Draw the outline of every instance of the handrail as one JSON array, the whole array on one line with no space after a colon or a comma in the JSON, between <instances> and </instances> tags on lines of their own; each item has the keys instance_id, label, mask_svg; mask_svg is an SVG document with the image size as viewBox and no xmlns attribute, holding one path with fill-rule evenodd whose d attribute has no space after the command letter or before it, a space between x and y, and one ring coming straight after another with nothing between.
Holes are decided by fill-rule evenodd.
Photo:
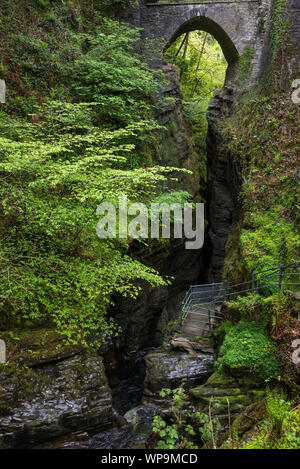
<instances>
[{"instance_id":1,"label":"handrail","mask_svg":"<svg viewBox=\"0 0 300 469\"><path fill-rule=\"evenodd\" d=\"M220 311L216 309L217 305L221 305L225 300L234 298L250 292L256 293L277 287L279 292L285 286L296 286L300 285L300 263L298 260L295 264L284 266L282 265L278 267L264 270L258 273L253 271L251 276L251 280L236 284L229 282L223 282L207 284L193 285L190 286L182 303L182 325L189 313L207 317L210 332L212 329L211 318L220 318ZM285 277L293 276L290 280L295 276L299 276L299 281L289 281ZM207 310L207 315L199 312L197 313L195 309L201 310ZM270 274L261 277L262 273L271 272ZM286 272L286 269L293 269L293 272ZM274 276L278 276L278 281L275 282ZM261 281L266 280L268 281L265 283ZM239 290L235 289L239 286Z\"/></svg>"}]
</instances>

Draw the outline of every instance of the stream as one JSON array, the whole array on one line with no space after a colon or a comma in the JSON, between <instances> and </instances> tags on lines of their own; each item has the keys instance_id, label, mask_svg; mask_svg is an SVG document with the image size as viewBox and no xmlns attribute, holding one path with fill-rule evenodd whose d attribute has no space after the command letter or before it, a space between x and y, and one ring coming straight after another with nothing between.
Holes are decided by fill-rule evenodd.
<instances>
[{"instance_id":1,"label":"stream","mask_svg":"<svg viewBox=\"0 0 300 469\"><path fill-rule=\"evenodd\" d=\"M198 353L196 357L191 357L185 352L178 352L152 347L147 347L137 352L134 362L130 366L120 363L119 376L119 383L120 395L115 407L119 407L115 412L115 426L106 430L97 431L97 429L75 432L48 442L42 443L34 447L40 449L134 449L145 448L145 444L151 433L151 424L156 413L168 408L167 402L159 398L157 394L149 395L149 388L145 393L144 385L157 387L161 388L160 380L165 380L165 387L178 387L184 377L188 378L191 386L203 384L212 372L213 359L212 355ZM146 369L150 361L154 368ZM156 376L159 381L150 381Z\"/></svg>"},{"instance_id":2,"label":"stream","mask_svg":"<svg viewBox=\"0 0 300 469\"><path fill-rule=\"evenodd\" d=\"M155 350L155 347L147 347L137 352L135 360L131 366L122 366L121 362L119 373L120 377L119 385L120 391L120 399L121 407L118 412L124 415L120 420L120 415L115 411L115 417L118 422L117 426L100 432L95 429L91 431L82 431L74 432L62 437L49 442L46 442L34 447L37 449L126 449L136 447L143 444L151 432L151 423L157 409L157 404L151 403L146 403L142 404L144 371L143 358L146 354Z\"/></svg>"}]
</instances>

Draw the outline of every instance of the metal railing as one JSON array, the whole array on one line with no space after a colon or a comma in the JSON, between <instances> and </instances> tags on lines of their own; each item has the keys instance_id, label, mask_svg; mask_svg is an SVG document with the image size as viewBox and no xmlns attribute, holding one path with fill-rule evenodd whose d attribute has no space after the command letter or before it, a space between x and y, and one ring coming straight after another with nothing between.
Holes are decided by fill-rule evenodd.
<instances>
[{"instance_id":1,"label":"metal railing","mask_svg":"<svg viewBox=\"0 0 300 469\"><path fill-rule=\"evenodd\" d=\"M221 312L219 306L225 301L235 300L238 296L243 296L250 293L264 296L268 296L285 289L293 291L300 290L300 262L296 262L295 264L286 266L281 265L277 268L270 269L259 272L253 271L251 276L251 280L241 283L235 284L228 282L197 285L191 285L182 303L182 326L188 318L190 322L199 322L199 318L207 318L202 322L206 324L202 329L212 331L218 319L222 318Z\"/></svg>"}]
</instances>

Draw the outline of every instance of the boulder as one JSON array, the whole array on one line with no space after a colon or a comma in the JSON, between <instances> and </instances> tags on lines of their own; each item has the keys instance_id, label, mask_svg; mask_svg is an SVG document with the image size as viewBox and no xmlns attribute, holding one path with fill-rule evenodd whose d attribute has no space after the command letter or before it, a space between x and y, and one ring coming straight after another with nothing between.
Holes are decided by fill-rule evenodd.
<instances>
[{"instance_id":1,"label":"boulder","mask_svg":"<svg viewBox=\"0 0 300 469\"><path fill-rule=\"evenodd\" d=\"M10 360L7 364L1 365L0 386L0 448L26 447L79 430L96 427L105 428L113 424L113 411L111 393L108 385L104 366L101 357L88 355L83 351L68 349L55 351L56 345L46 356L43 350L36 352L30 360L24 349L23 363L20 356L14 357L12 344L8 343L8 353ZM36 344L32 332L31 343L32 353ZM50 346L50 340L45 344L45 349ZM22 347L25 339L21 337ZM46 331L42 337L47 338Z\"/></svg>"},{"instance_id":2,"label":"boulder","mask_svg":"<svg viewBox=\"0 0 300 469\"><path fill-rule=\"evenodd\" d=\"M182 381L186 380L189 387L198 385L205 382L212 372L213 362L213 356L209 354L205 354L197 352L192 356L185 352L168 351L161 349L157 349L144 357L144 361L146 369L146 373L144 387L144 394L149 395L158 395L162 388L169 388L173 389L182 385Z\"/></svg>"},{"instance_id":3,"label":"boulder","mask_svg":"<svg viewBox=\"0 0 300 469\"><path fill-rule=\"evenodd\" d=\"M246 408L247 406L264 398L265 394L265 390L261 388L259 384L249 378L238 378L230 376L223 372L215 371L209 378L205 384L194 388L190 389L189 394L192 400L205 412L210 404L212 416L213 415L225 420L225 425L227 421L230 410L231 417L236 416Z\"/></svg>"}]
</instances>

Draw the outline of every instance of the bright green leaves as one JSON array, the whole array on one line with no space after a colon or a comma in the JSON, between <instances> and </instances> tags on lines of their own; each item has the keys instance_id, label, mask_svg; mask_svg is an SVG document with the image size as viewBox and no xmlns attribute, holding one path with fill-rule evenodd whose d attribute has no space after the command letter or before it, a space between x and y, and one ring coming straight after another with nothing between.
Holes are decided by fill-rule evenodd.
<instances>
[{"instance_id":1,"label":"bright green leaves","mask_svg":"<svg viewBox=\"0 0 300 469\"><path fill-rule=\"evenodd\" d=\"M117 240L99 239L95 232L99 219L96 215L97 206L104 201L116 202L122 193L130 200L149 204L176 176L176 168L151 166L157 150L157 133L161 128L152 118L152 99L156 89L154 76L135 51L138 47L139 33L116 21L105 19L99 15L102 6L81 5L77 9L65 2L51 3L43 11L33 9L34 20L22 22L25 7L22 2L13 8L8 3L6 16L0 8L0 19L5 16L5 39L3 46L7 61L7 69L11 74L8 104L0 114L0 295L1 327L23 326L29 318L34 325L53 325L71 342L80 342L86 345L103 342L106 335L118 333L118 328L107 316L114 293L135 299L145 281L154 287L170 283L153 270L127 254L131 239ZM183 200L187 195L175 194L175 199ZM20 31L15 32L16 22Z\"/></svg>"},{"instance_id":2,"label":"bright green leaves","mask_svg":"<svg viewBox=\"0 0 300 469\"><path fill-rule=\"evenodd\" d=\"M263 380L273 377L275 373L280 371L280 367L278 362L274 355L275 350L275 346L266 335L262 325L243 319L236 325L230 329L226 336L220 351L219 357L217 361L217 367L220 369L224 367L238 370L239 368L244 369L248 369L248 373L253 375Z\"/></svg>"},{"instance_id":3,"label":"bright green leaves","mask_svg":"<svg viewBox=\"0 0 300 469\"><path fill-rule=\"evenodd\" d=\"M264 212L258 210L248 214L245 218L245 224L251 226L251 229L243 229L241 234L240 241L241 251L248 271L250 272L255 269L259 271L273 268L279 265L290 265L294 263L298 260L298 254L300 250L300 237L293 223L280 216L281 206Z\"/></svg>"},{"instance_id":4,"label":"bright green leaves","mask_svg":"<svg viewBox=\"0 0 300 469\"><path fill-rule=\"evenodd\" d=\"M136 121L136 117L141 118L149 117L151 110L151 102L150 98L155 92L156 87L152 72L140 60L134 50L134 33L127 26L106 20L97 34L90 35L82 35L83 44L88 42L90 46L87 52L72 65L71 76L73 93L82 101L93 101L98 103L97 116L103 124L115 123L117 125Z\"/></svg>"},{"instance_id":5,"label":"bright green leaves","mask_svg":"<svg viewBox=\"0 0 300 469\"><path fill-rule=\"evenodd\" d=\"M111 295L117 293L126 297L136 298L140 290L136 280L143 280L154 286L167 284L157 272L126 255L127 242L100 240L96 235L96 208L103 200L114 200L124 192L131 200L146 201L158 194L160 185L175 169L155 167L130 169L128 162L129 155L135 150L134 143L139 141L139 136L152 131L156 125L142 121L111 132L92 124L94 106L67 103L49 102L40 109L41 122L20 128L15 122L11 134L6 120L2 125L6 136L0 139L0 167L2 182L0 189L1 233L0 260L0 308L5 311L9 322L30 319L37 323L50 322L71 342L80 342L86 345L103 341L107 334L117 333L118 329L106 316L106 312L111 303Z\"/></svg>"},{"instance_id":6,"label":"bright green leaves","mask_svg":"<svg viewBox=\"0 0 300 469\"><path fill-rule=\"evenodd\" d=\"M170 399L168 405L172 405L170 413L165 419L158 415L154 417L152 424L153 431L159 439L156 448L159 449L196 449L204 444L206 448L215 447L214 441L215 433L221 428L219 420L216 416L212 420L210 415L196 411L194 406L188 405L188 398L183 386L172 390L167 388L162 389L159 394L161 398Z\"/></svg>"}]
</instances>

